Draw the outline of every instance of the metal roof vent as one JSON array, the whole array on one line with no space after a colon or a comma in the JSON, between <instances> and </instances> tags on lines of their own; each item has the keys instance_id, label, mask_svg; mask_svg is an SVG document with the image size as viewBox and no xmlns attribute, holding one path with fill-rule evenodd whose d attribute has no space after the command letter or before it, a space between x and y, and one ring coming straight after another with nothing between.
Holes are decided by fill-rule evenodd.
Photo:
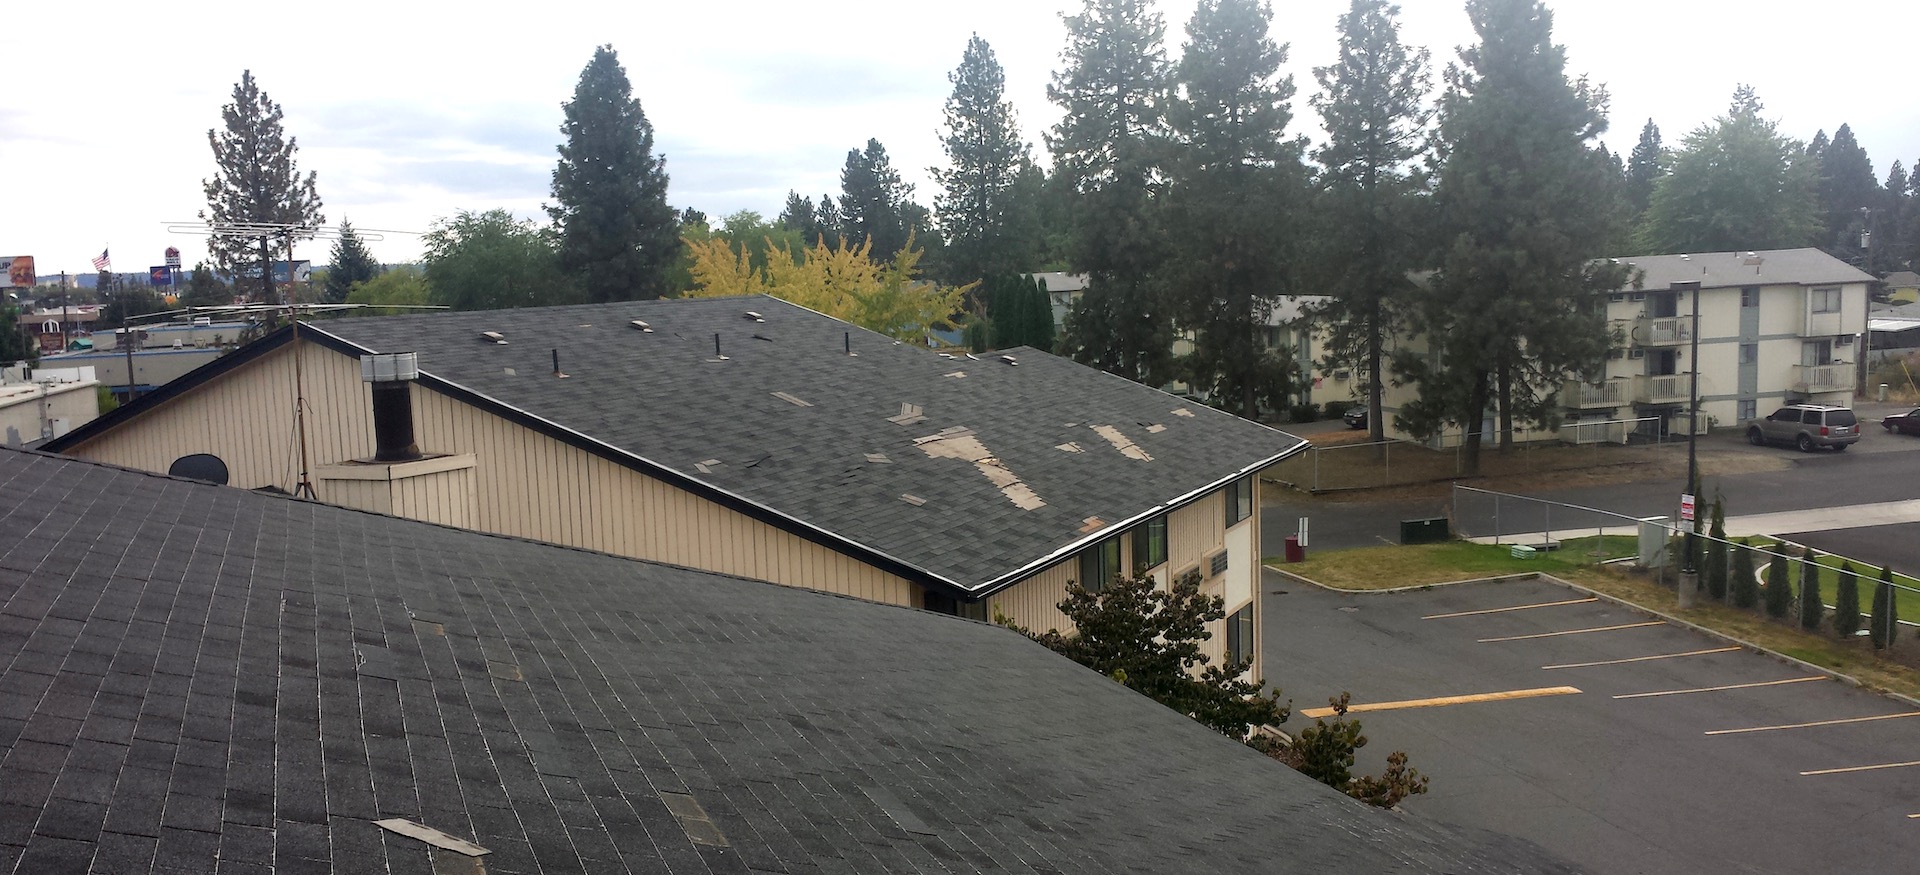
<instances>
[{"instance_id":1,"label":"metal roof vent","mask_svg":"<svg viewBox=\"0 0 1920 875\"><path fill-rule=\"evenodd\" d=\"M504 346L507 342L502 333L495 331L485 331L480 333L479 338L482 342L486 342Z\"/></svg>"},{"instance_id":2,"label":"metal roof vent","mask_svg":"<svg viewBox=\"0 0 1920 875\"><path fill-rule=\"evenodd\" d=\"M636 319L629 322L630 326L644 333L654 333L653 327L646 321Z\"/></svg>"},{"instance_id":3,"label":"metal roof vent","mask_svg":"<svg viewBox=\"0 0 1920 875\"><path fill-rule=\"evenodd\" d=\"M1000 361L1010 366L1017 366L1018 362L1016 356L1004 354L998 357Z\"/></svg>"},{"instance_id":4,"label":"metal roof vent","mask_svg":"<svg viewBox=\"0 0 1920 875\"><path fill-rule=\"evenodd\" d=\"M758 323L763 323L766 321L764 316L760 313L753 311L746 311L743 315L744 319Z\"/></svg>"}]
</instances>

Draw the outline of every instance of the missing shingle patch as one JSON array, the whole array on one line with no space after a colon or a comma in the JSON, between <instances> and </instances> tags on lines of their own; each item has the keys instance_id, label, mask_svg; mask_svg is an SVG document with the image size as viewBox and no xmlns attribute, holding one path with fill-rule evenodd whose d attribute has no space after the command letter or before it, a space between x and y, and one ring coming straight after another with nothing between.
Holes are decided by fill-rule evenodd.
<instances>
[{"instance_id":1,"label":"missing shingle patch","mask_svg":"<svg viewBox=\"0 0 1920 875\"><path fill-rule=\"evenodd\" d=\"M937 833L931 828L896 797L881 787L862 787L863 791L868 798L906 832L921 835L936 835Z\"/></svg>"},{"instance_id":2,"label":"missing shingle patch","mask_svg":"<svg viewBox=\"0 0 1920 875\"><path fill-rule=\"evenodd\" d=\"M969 462L1011 501L1023 510L1034 510L1045 506L1045 501L1004 463L988 450L971 429L956 427L944 430L938 434L915 439L914 444L933 458L954 458Z\"/></svg>"},{"instance_id":3,"label":"missing shingle patch","mask_svg":"<svg viewBox=\"0 0 1920 875\"><path fill-rule=\"evenodd\" d=\"M1190 409L1184 408L1179 408L1172 411L1173 415L1189 418L1191 418L1195 415Z\"/></svg>"},{"instance_id":4,"label":"missing shingle patch","mask_svg":"<svg viewBox=\"0 0 1920 875\"><path fill-rule=\"evenodd\" d=\"M417 619L412 619L412 625L416 635L429 635L439 637L445 637L446 633L444 625L440 623Z\"/></svg>"},{"instance_id":5,"label":"missing shingle patch","mask_svg":"<svg viewBox=\"0 0 1920 875\"><path fill-rule=\"evenodd\" d=\"M520 667L514 664L489 660L488 665L488 673L496 679L510 681L525 681Z\"/></svg>"},{"instance_id":6,"label":"missing shingle patch","mask_svg":"<svg viewBox=\"0 0 1920 875\"><path fill-rule=\"evenodd\" d=\"M865 456L866 461L870 463L881 464L888 464L892 461L883 453L867 453Z\"/></svg>"},{"instance_id":7,"label":"missing shingle patch","mask_svg":"<svg viewBox=\"0 0 1920 875\"><path fill-rule=\"evenodd\" d=\"M1152 456L1136 445L1115 427L1108 425L1090 427L1097 433L1125 456L1138 461L1152 461Z\"/></svg>"},{"instance_id":8,"label":"missing shingle patch","mask_svg":"<svg viewBox=\"0 0 1920 875\"><path fill-rule=\"evenodd\" d=\"M505 376L517 376L517 371L511 367L506 367L502 369Z\"/></svg>"},{"instance_id":9,"label":"missing shingle patch","mask_svg":"<svg viewBox=\"0 0 1920 875\"><path fill-rule=\"evenodd\" d=\"M1057 445L1056 444L1055 448L1062 451L1072 453L1084 453L1083 449L1077 442L1069 442Z\"/></svg>"},{"instance_id":10,"label":"missing shingle patch","mask_svg":"<svg viewBox=\"0 0 1920 875\"><path fill-rule=\"evenodd\" d=\"M456 852L471 857L482 856L491 853L488 849L479 845L430 827L401 818L390 818L374 822L375 824L394 833L418 840L438 848Z\"/></svg>"},{"instance_id":11,"label":"missing shingle patch","mask_svg":"<svg viewBox=\"0 0 1920 875\"><path fill-rule=\"evenodd\" d=\"M1150 433L1160 433L1166 431L1166 425L1158 423L1154 423L1147 425L1146 430Z\"/></svg>"},{"instance_id":12,"label":"missing shingle patch","mask_svg":"<svg viewBox=\"0 0 1920 875\"><path fill-rule=\"evenodd\" d=\"M815 405L789 393L781 391L771 393L773 396L796 406L805 407L810 407Z\"/></svg>"},{"instance_id":13,"label":"missing shingle patch","mask_svg":"<svg viewBox=\"0 0 1920 875\"><path fill-rule=\"evenodd\" d=\"M1082 533L1090 533L1106 526L1106 522L1097 517L1087 517L1078 531Z\"/></svg>"},{"instance_id":14,"label":"missing shingle patch","mask_svg":"<svg viewBox=\"0 0 1920 875\"><path fill-rule=\"evenodd\" d=\"M901 425L909 425L924 421L923 408L919 405L903 402L897 415L892 417L888 417L888 421Z\"/></svg>"},{"instance_id":15,"label":"missing shingle patch","mask_svg":"<svg viewBox=\"0 0 1920 875\"><path fill-rule=\"evenodd\" d=\"M900 497L901 500L916 507L923 506L927 503L927 499L911 494L907 494L903 493Z\"/></svg>"},{"instance_id":16,"label":"missing shingle patch","mask_svg":"<svg viewBox=\"0 0 1920 875\"><path fill-rule=\"evenodd\" d=\"M956 378L962 378L966 377L966 373L963 371L955 371L944 374L945 377Z\"/></svg>"},{"instance_id":17,"label":"missing shingle patch","mask_svg":"<svg viewBox=\"0 0 1920 875\"><path fill-rule=\"evenodd\" d=\"M657 794L682 827L690 839L696 844L724 848L730 845L697 800L691 795L661 791Z\"/></svg>"}]
</instances>

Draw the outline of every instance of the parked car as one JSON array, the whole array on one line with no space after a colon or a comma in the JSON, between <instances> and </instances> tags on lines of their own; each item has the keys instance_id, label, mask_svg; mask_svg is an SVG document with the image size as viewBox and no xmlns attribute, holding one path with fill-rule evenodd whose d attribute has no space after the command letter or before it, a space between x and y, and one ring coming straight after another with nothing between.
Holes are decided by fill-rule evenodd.
<instances>
[{"instance_id":1,"label":"parked car","mask_svg":"<svg viewBox=\"0 0 1920 875\"><path fill-rule=\"evenodd\" d=\"M1850 408L1822 405L1796 404L1783 407L1763 419L1750 420L1746 433L1750 444L1761 445L1769 443L1791 445L1804 452L1809 452L1818 447L1829 447L1839 452L1860 439L1857 416Z\"/></svg>"},{"instance_id":2,"label":"parked car","mask_svg":"<svg viewBox=\"0 0 1920 875\"><path fill-rule=\"evenodd\" d=\"M1366 429L1368 425L1368 409L1364 406L1358 406L1347 409L1341 418L1350 429Z\"/></svg>"},{"instance_id":3,"label":"parked car","mask_svg":"<svg viewBox=\"0 0 1920 875\"><path fill-rule=\"evenodd\" d=\"M1889 416L1883 419L1881 423L1888 432L1895 432L1914 435L1920 435L1920 407L1906 413Z\"/></svg>"}]
</instances>

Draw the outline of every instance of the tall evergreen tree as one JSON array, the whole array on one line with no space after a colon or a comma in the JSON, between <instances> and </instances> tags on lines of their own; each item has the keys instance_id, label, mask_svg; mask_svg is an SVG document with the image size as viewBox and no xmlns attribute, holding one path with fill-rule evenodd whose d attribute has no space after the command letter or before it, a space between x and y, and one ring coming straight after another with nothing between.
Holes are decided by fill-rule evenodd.
<instances>
[{"instance_id":1,"label":"tall evergreen tree","mask_svg":"<svg viewBox=\"0 0 1920 875\"><path fill-rule=\"evenodd\" d=\"M1637 249L1655 254L1801 247L1815 244L1823 234L1816 188L1818 159L1794 140L1779 133L1775 122L1762 118L1763 105L1751 87L1743 85L1736 90L1727 114L1689 133L1669 161L1669 171L1656 182L1649 207L1636 233Z\"/></svg>"},{"instance_id":2,"label":"tall evergreen tree","mask_svg":"<svg viewBox=\"0 0 1920 875\"><path fill-rule=\"evenodd\" d=\"M1539 0L1469 0L1467 9L1480 42L1460 49L1460 64L1449 66L1438 127L1445 156L1434 197L1442 235L1420 327L1437 355L1432 359L1402 358L1395 368L1420 382L1420 398L1403 409L1402 417L1417 433L1432 434L1450 422L1466 429L1462 468L1467 476L1478 474L1483 417L1496 414L1501 448L1511 447L1518 423L1548 421L1558 412L1552 393L1568 373L1587 371L1602 359L1610 341L1601 311L1607 292L1625 285L1626 267L1600 259L1619 228L1618 181L1611 160L1592 147L1606 127L1604 90L1566 77L1564 48L1552 42L1552 15Z\"/></svg>"},{"instance_id":3,"label":"tall evergreen tree","mask_svg":"<svg viewBox=\"0 0 1920 875\"><path fill-rule=\"evenodd\" d=\"M1386 344L1403 330L1414 285L1408 278L1425 254L1420 249L1429 236L1421 221L1426 178L1418 161L1429 145L1431 113L1424 104L1430 87L1427 50L1407 48L1399 39L1398 7L1383 0L1354 0L1340 20L1339 57L1335 64L1313 70L1322 91L1312 99L1329 139L1313 156L1323 167L1316 199L1315 283L1328 297L1318 313L1327 330L1323 367L1350 367L1362 375L1372 440L1384 440L1385 428L1381 399L1386 383Z\"/></svg>"},{"instance_id":4,"label":"tall evergreen tree","mask_svg":"<svg viewBox=\"0 0 1920 875\"><path fill-rule=\"evenodd\" d=\"M1858 591L1861 581L1850 562L1843 561L1839 572L1833 621L1836 633L1844 638L1852 638L1860 630L1862 622Z\"/></svg>"},{"instance_id":5,"label":"tall evergreen tree","mask_svg":"<svg viewBox=\"0 0 1920 875\"><path fill-rule=\"evenodd\" d=\"M841 175L842 193L838 203L842 229L852 247L870 242L869 254L876 262L885 263L905 248L909 233L915 229L910 223L907 207L911 204L911 188L892 167L884 146L876 139L869 139L864 150L849 150Z\"/></svg>"},{"instance_id":6,"label":"tall evergreen tree","mask_svg":"<svg viewBox=\"0 0 1920 875\"><path fill-rule=\"evenodd\" d=\"M1752 547L1742 544L1732 548L1733 554L1732 568L1729 580L1729 589L1731 604L1737 608L1750 609L1758 603L1758 589Z\"/></svg>"},{"instance_id":7,"label":"tall evergreen tree","mask_svg":"<svg viewBox=\"0 0 1920 875\"><path fill-rule=\"evenodd\" d=\"M1301 161L1303 144L1286 137L1293 78L1277 75L1288 49L1270 40L1271 6L1264 0L1201 0L1186 28L1187 41L1175 74L1178 88L1169 108L1174 147L1165 194L1168 238L1176 243L1165 271L1170 301L1181 325L1193 332L1196 352L1183 363L1188 380L1250 419L1257 416L1260 391L1274 363L1264 352L1261 337L1277 296L1289 291L1299 249L1290 218L1304 211L1305 176ZM1269 401L1283 407L1285 398Z\"/></svg>"},{"instance_id":8,"label":"tall evergreen tree","mask_svg":"<svg viewBox=\"0 0 1920 875\"><path fill-rule=\"evenodd\" d=\"M567 140L558 147L560 157L551 180L555 205L547 208L559 231L558 264L590 302L657 298L678 290L670 288L669 275L683 248L675 210L667 201L668 178L664 158L654 156L654 133L613 47L599 46L580 77L571 101L564 105L565 121L561 129Z\"/></svg>"},{"instance_id":9,"label":"tall evergreen tree","mask_svg":"<svg viewBox=\"0 0 1920 875\"><path fill-rule=\"evenodd\" d=\"M1911 181L1903 163L1897 159L1890 167L1887 179L1882 187L1881 203L1875 213L1873 224L1874 237L1873 242L1875 265L1885 271L1911 270L1909 258L1902 253L1901 243L1909 237L1909 209L1911 198Z\"/></svg>"},{"instance_id":10,"label":"tall evergreen tree","mask_svg":"<svg viewBox=\"0 0 1920 875\"><path fill-rule=\"evenodd\" d=\"M1788 565L1788 558L1780 547L1776 546L1771 555L1767 578L1765 594L1765 610L1768 616L1774 619L1784 619L1792 612L1793 598Z\"/></svg>"},{"instance_id":11,"label":"tall evergreen tree","mask_svg":"<svg viewBox=\"0 0 1920 875\"><path fill-rule=\"evenodd\" d=\"M321 199L317 193L317 173L310 170L303 180L296 165L297 138L287 136L282 125L283 111L258 85L247 69L232 91L232 102L222 108L224 128L207 131L217 168L214 178L201 181L209 206L198 215L214 227L251 224L286 225L313 228L325 223ZM242 266L257 266L261 260L259 238L230 234L217 234L209 239L209 250L220 272L237 276ZM262 302L274 300L270 273L255 268ZM284 253L275 252L272 257L284 257Z\"/></svg>"},{"instance_id":12,"label":"tall evergreen tree","mask_svg":"<svg viewBox=\"0 0 1920 875\"><path fill-rule=\"evenodd\" d=\"M1062 56L1066 67L1055 72L1047 96L1065 112L1048 136L1056 181L1071 193L1071 232L1065 250L1070 269L1088 275L1089 285L1069 315L1062 348L1079 361L1131 379L1157 385L1171 378L1172 323L1157 278L1168 249L1153 204L1166 138L1165 112L1170 90L1169 66L1163 46L1164 22L1149 0L1085 0L1080 14L1067 16L1068 44Z\"/></svg>"},{"instance_id":13,"label":"tall evergreen tree","mask_svg":"<svg viewBox=\"0 0 1920 875\"><path fill-rule=\"evenodd\" d=\"M813 244L831 248L847 235L845 220L835 199L829 194L823 194L817 203L814 228L820 239Z\"/></svg>"},{"instance_id":14,"label":"tall evergreen tree","mask_svg":"<svg viewBox=\"0 0 1920 875\"><path fill-rule=\"evenodd\" d=\"M1709 597L1716 601L1725 601L1728 593L1729 549L1726 537L1723 501L1716 496L1711 513L1711 526L1705 548L1705 560L1703 564L1705 586Z\"/></svg>"},{"instance_id":15,"label":"tall evergreen tree","mask_svg":"<svg viewBox=\"0 0 1920 875\"><path fill-rule=\"evenodd\" d=\"M819 216L812 200L793 191L789 191L786 201L776 220L779 225L800 235L804 246L809 247L820 244L822 235Z\"/></svg>"},{"instance_id":16,"label":"tall evergreen tree","mask_svg":"<svg viewBox=\"0 0 1920 875\"><path fill-rule=\"evenodd\" d=\"M1664 152L1659 128L1650 117L1642 130L1640 138L1627 160L1626 181L1627 195L1630 209L1635 217L1641 216L1649 207L1655 185L1662 171L1661 164Z\"/></svg>"},{"instance_id":17,"label":"tall evergreen tree","mask_svg":"<svg viewBox=\"0 0 1920 875\"><path fill-rule=\"evenodd\" d=\"M1862 245L1862 233L1867 227L1868 217L1861 212L1881 206L1882 193L1867 153L1858 143L1849 125L1842 124L1820 156L1818 189L1826 231L1821 247L1830 254L1858 265L1872 273L1872 267L1866 263L1867 248Z\"/></svg>"},{"instance_id":18,"label":"tall evergreen tree","mask_svg":"<svg viewBox=\"0 0 1920 875\"><path fill-rule=\"evenodd\" d=\"M1802 628L1811 631L1820 628L1823 619L1825 608L1819 581L1819 573L1820 567L1817 562L1817 554L1809 549L1800 566L1799 617Z\"/></svg>"},{"instance_id":19,"label":"tall evergreen tree","mask_svg":"<svg viewBox=\"0 0 1920 875\"><path fill-rule=\"evenodd\" d=\"M969 41L959 66L948 76L953 90L944 107L946 129L941 142L950 164L929 169L941 192L935 197L935 212L947 246L944 275L951 283L967 283L997 274L1011 274L1031 269L1034 240L1017 235L1017 176L1030 157L1029 146L1021 140L1013 108L1004 95L1004 72L987 42L975 34Z\"/></svg>"},{"instance_id":20,"label":"tall evergreen tree","mask_svg":"<svg viewBox=\"0 0 1920 875\"><path fill-rule=\"evenodd\" d=\"M1875 588L1872 604L1872 615L1869 621L1869 630L1873 647L1877 650L1891 647L1897 635L1898 628L1897 605L1890 566L1883 567Z\"/></svg>"},{"instance_id":21,"label":"tall evergreen tree","mask_svg":"<svg viewBox=\"0 0 1920 875\"><path fill-rule=\"evenodd\" d=\"M339 235L332 250L322 298L327 303L345 302L354 285L368 281L378 276L382 271L381 265L372 255L348 220L342 218Z\"/></svg>"}]
</instances>

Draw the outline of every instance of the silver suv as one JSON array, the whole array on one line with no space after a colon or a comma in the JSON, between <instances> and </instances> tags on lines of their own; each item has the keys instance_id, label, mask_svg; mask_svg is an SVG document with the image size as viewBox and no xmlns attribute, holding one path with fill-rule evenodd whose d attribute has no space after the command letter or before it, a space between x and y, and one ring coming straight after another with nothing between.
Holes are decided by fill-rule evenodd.
<instances>
[{"instance_id":1,"label":"silver suv","mask_svg":"<svg viewBox=\"0 0 1920 875\"><path fill-rule=\"evenodd\" d=\"M1792 445L1804 452L1810 452L1817 447L1829 447L1840 452L1860 439L1858 420L1850 408L1821 405L1796 404L1783 407L1766 417L1749 421L1746 434L1750 443L1756 445L1771 443Z\"/></svg>"}]
</instances>

